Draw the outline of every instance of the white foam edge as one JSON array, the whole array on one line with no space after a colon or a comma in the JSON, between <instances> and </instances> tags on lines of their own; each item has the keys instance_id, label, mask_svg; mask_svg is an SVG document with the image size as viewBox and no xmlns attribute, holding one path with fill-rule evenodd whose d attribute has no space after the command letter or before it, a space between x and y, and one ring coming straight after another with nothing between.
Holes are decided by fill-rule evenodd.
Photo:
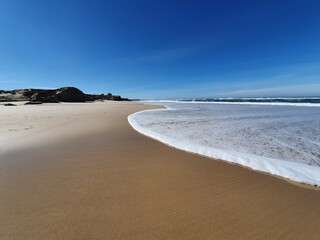
<instances>
[{"instance_id":1,"label":"white foam edge","mask_svg":"<svg viewBox=\"0 0 320 240\"><path fill-rule=\"evenodd\" d=\"M144 112L155 111L161 111L176 110L171 108L169 109L156 109L146 110L134 113L128 116L128 122L136 131L146 136L159 141L167 145L180 150L197 154L217 160L221 160L227 162L244 166L253 170L270 174L296 182L301 183L320 186L320 167L310 165L306 164L281 160L248 154L238 152L234 151L211 148L195 144L191 145L181 140L176 140L172 138L164 136L146 128L140 126L135 119L135 116Z\"/></svg>"},{"instance_id":2,"label":"white foam edge","mask_svg":"<svg viewBox=\"0 0 320 240\"><path fill-rule=\"evenodd\" d=\"M281 106L285 106L304 107L320 107L320 104L318 103L292 103L272 102L210 102L192 101L188 101L168 100L143 100L139 102L141 102L151 104L149 103L153 104L169 103L173 103L190 104L194 103L199 104L224 104L243 105L266 105Z\"/></svg>"}]
</instances>

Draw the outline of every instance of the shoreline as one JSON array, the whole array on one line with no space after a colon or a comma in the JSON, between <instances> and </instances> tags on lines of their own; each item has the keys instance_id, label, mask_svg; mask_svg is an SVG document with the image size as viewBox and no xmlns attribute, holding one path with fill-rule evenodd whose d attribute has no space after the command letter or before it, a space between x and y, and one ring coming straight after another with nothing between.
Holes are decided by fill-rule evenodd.
<instances>
[{"instance_id":1,"label":"shoreline","mask_svg":"<svg viewBox=\"0 0 320 240\"><path fill-rule=\"evenodd\" d=\"M27 147L0 155L0 189L2 196L0 200L0 239L7 239L204 239L208 238L223 239L264 239L269 238L296 239L317 239L320 222L318 217L320 196L319 191L311 191L274 177L241 167L178 150L144 136L134 130L127 122L127 116L135 112L155 107L132 103L98 103L22 107L27 111L20 115L18 108L11 113L2 114L2 128L5 122L10 123L10 116L15 116L15 126L23 130L26 117L42 113L38 118L26 118L35 125L33 129L26 130L47 141L40 146L32 143L31 135L16 135L16 137L29 136L25 141L31 142ZM57 110L61 115L48 119ZM48 135L54 136L56 141L48 139ZM43 129L36 128L43 125Z\"/></svg>"},{"instance_id":2,"label":"shoreline","mask_svg":"<svg viewBox=\"0 0 320 240\"><path fill-rule=\"evenodd\" d=\"M173 148L179 151L181 151L197 156L204 157L210 159L214 161L218 161L238 167L246 169L252 171L279 179L299 187L315 191L320 191L320 186L302 182L295 181L289 178L274 174L264 171L251 168L251 167L234 162L216 158L201 154L201 153L194 152L183 149L170 144L160 140L152 136L146 134L141 131L137 130L130 122L130 120L128 120L133 129L139 133L143 136L153 140L159 142L168 147ZM155 110L159 110L157 109L149 109L151 110L150 111ZM149 111L149 110L148 110L144 110L140 112Z\"/></svg>"},{"instance_id":3,"label":"shoreline","mask_svg":"<svg viewBox=\"0 0 320 240\"><path fill-rule=\"evenodd\" d=\"M263 171L258 170L250 168L250 167L243 165L242 164L224 160L215 158L208 156L203 155L199 153L194 152L178 148L174 146L161 141L157 139L140 132L136 130L138 132L143 136L159 142L168 147L176 149L180 151L183 151L189 154L196 155L194 156L204 157L210 159L214 161L220 161L224 163L249 170L261 174L279 179L293 185L310 190L316 191L320 191L320 186L296 181L277 175Z\"/></svg>"},{"instance_id":4,"label":"shoreline","mask_svg":"<svg viewBox=\"0 0 320 240\"><path fill-rule=\"evenodd\" d=\"M314 190L320 191L320 184L319 180L320 176L317 172L320 168L315 166L311 166L302 163L291 161L293 162L253 155L246 155L240 158L228 153L228 152L217 149L213 150L211 148L200 145L186 145L171 137L165 136L139 125L139 121L135 120L135 116L148 112L157 112L163 110L180 110L169 107L164 103L160 102L157 106L161 106L164 108L156 109L158 108L145 110L131 114L128 118L129 123L136 131L149 138L153 139L173 148L197 155L206 157L218 161L222 161L230 164L234 164L241 167L276 177L300 186L310 188ZM304 169L304 172L296 172L295 169ZM228 103L231 104L239 104L237 103ZM148 103L147 106L151 106Z\"/></svg>"}]
</instances>

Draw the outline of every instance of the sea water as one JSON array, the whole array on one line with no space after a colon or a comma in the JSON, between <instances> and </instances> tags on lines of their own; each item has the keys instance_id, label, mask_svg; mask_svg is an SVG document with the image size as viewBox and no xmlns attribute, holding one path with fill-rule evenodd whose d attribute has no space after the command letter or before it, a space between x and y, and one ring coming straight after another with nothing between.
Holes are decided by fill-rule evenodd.
<instances>
[{"instance_id":1,"label":"sea water","mask_svg":"<svg viewBox=\"0 0 320 240\"><path fill-rule=\"evenodd\" d=\"M168 109L142 111L131 115L128 119L133 128L146 135L176 148L213 158L243 165L250 168L304 183L320 185L320 105L316 102L280 102L271 101L257 102L243 101L239 102L227 101L212 102L204 101L187 101L152 101L147 103L164 105Z\"/></svg>"}]
</instances>

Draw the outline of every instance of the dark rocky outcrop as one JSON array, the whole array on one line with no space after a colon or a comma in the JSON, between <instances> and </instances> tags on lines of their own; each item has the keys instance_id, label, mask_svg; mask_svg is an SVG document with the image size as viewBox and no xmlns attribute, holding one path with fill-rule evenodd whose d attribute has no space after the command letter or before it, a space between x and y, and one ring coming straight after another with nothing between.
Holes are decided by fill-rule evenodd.
<instances>
[{"instance_id":1,"label":"dark rocky outcrop","mask_svg":"<svg viewBox=\"0 0 320 240\"><path fill-rule=\"evenodd\" d=\"M118 101L130 101L130 99L126 98L122 98L121 96L117 95L113 95L110 93L106 94L108 95L100 94L102 95L90 95L90 97L94 100L103 100Z\"/></svg>"},{"instance_id":2,"label":"dark rocky outcrop","mask_svg":"<svg viewBox=\"0 0 320 240\"><path fill-rule=\"evenodd\" d=\"M100 101L106 100L119 101L129 101L129 99L120 97L122 96L112 95L110 92L106 95L102 94L98 95L92 94L85 94L80 90L74 87L63 87L63 88L47 90L43 89L24 89L8 91L0 90L0 102L17 101L28 101L28 104L54 103L65 102L85 102L101 100Z\"/></svg>"},{"instance_id":3,"label":"dark rocky outcrop","mask_svg":"<svg viewBox=\"0 0 320 240\"><path fill-rule=\"evenodd\" d=\"M6 103L8 104L4 104L4 106L17 106L17 105L10 103Z\"/></svg>"},{"instance_id":4,"label":"dark rocky outcrop","mask_svg":"<svg viewBox=\"0 0 320 240\"><path fill-rule=\"evenodd\" d=\"M44 102L40 101L29 101L24 104L26 105L36 105L41 104Z\"/></svg>"},{"instance_id":5,"label":"dark rocky outcrop","mask_svg":"<svg viewBox=\"0 0 320 240\"><path fill-rule=\"evenodd\" d=\"M31 101L39 101L45 103L58 103L59 101L56 96L56 92L53 90L50 90L46 91L41 91L34 93L31 97Z\"/></svg>"},{"instance_id":6,"label":"dark rocky outcrop","mask_svg":"<svg viewBox=\"0 0 320 240\"><path fill-rule=\"evenodd\" d=\"M87 94L85 94L80 90L76 88L72 87L65 87L63 88L57 89L56 92L55 97L56 97L58 101L65 102L82 102L89 101L90 99Z\"/></svg>"}]
</instances>

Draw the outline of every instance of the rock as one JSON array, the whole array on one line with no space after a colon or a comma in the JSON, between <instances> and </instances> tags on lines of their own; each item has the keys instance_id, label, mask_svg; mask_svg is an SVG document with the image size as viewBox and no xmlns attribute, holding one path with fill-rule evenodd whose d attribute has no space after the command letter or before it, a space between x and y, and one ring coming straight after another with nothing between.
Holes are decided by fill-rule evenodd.
<instances>
[{"instance_id":1,"label":"rock","mask_svg":"<svg viewBox=\"0 0 320 240\"><path fill-rule=\"evenodd\" d=\"M43 91L35 93L31 96L31 101L40 101L44 103L59 103L59 101L55 95L56 91L52 90L47 90L49 91Z\"/></svg>"},{"instance_id":2,"label":"rock","mask_svg":"<svg viewBox=\"0 0 320 240\"><path fill-rule=\"evenodd\" d=\"M10 103L6 103L8 104L4 104L4 106L17 106L17 105Z\"/></svg>"},{"instance_id":3,"label":"rock","mask_svg":"<svg viewBox=\"0 0 320 240\"><path fill-rule=\"evenodd\" d=\"M66 88L61 88L56 90L56 95L55 95L58 100L58 101L65 102L84 102L88 100L89 100L88 96L78 89L73 87L64 87Z\"/></svg>"},{"instance_id":4,"label":"rock","mask_svg":"<svg viewBox=\"0 0 320 240\"><path fill-rule=\"evenodd\" d=\"M109 100L118 101L129 101L129 99L127 98L122 98L121 96L117 95L112 95L109 99Z\"/></svg>"},{"instance_id":5,"label":"rock","mask_svg":"<svg viewBox=\"0 0 320 240\"><path fill-rule=\"evenodd\" d=\"M72 87L63 87L65 88L53 89L49 90L45 89L19 89L10 91L0 90L0 102L26 101L31 101L27 104L34 104L47 103L70 102L83 102L100 100L101 101L105 100L122 101L131 101L126 98L122 98L121 96L113 95L110 92L106 95L102 94L98 95L92 94L85 94L80 90L76 88Z\"/></svg>"},{"instance_id":6,"label":"rock","mask_svg":"<svg viewBox=\"0 0 320 240\"><path fill-rule=\"evenodd\" d=\"M38 101L30 101L24 104L27 105L34 105L41 104L44 102Z\"/></svg>"},{"instance_id":7,"label":"rock","mask_svg":"<svg viewBox=\"0 0 320 240\"><path fill-rule=\"evenodd\" d=\"M102 94L98 95L88 95L92 100L99 101L107 100L112 101L131 101L127 98L122 98L121 96L117 95L113 95L110 93L109 93L106 95Z\"/></svg>"}]
</instances>

